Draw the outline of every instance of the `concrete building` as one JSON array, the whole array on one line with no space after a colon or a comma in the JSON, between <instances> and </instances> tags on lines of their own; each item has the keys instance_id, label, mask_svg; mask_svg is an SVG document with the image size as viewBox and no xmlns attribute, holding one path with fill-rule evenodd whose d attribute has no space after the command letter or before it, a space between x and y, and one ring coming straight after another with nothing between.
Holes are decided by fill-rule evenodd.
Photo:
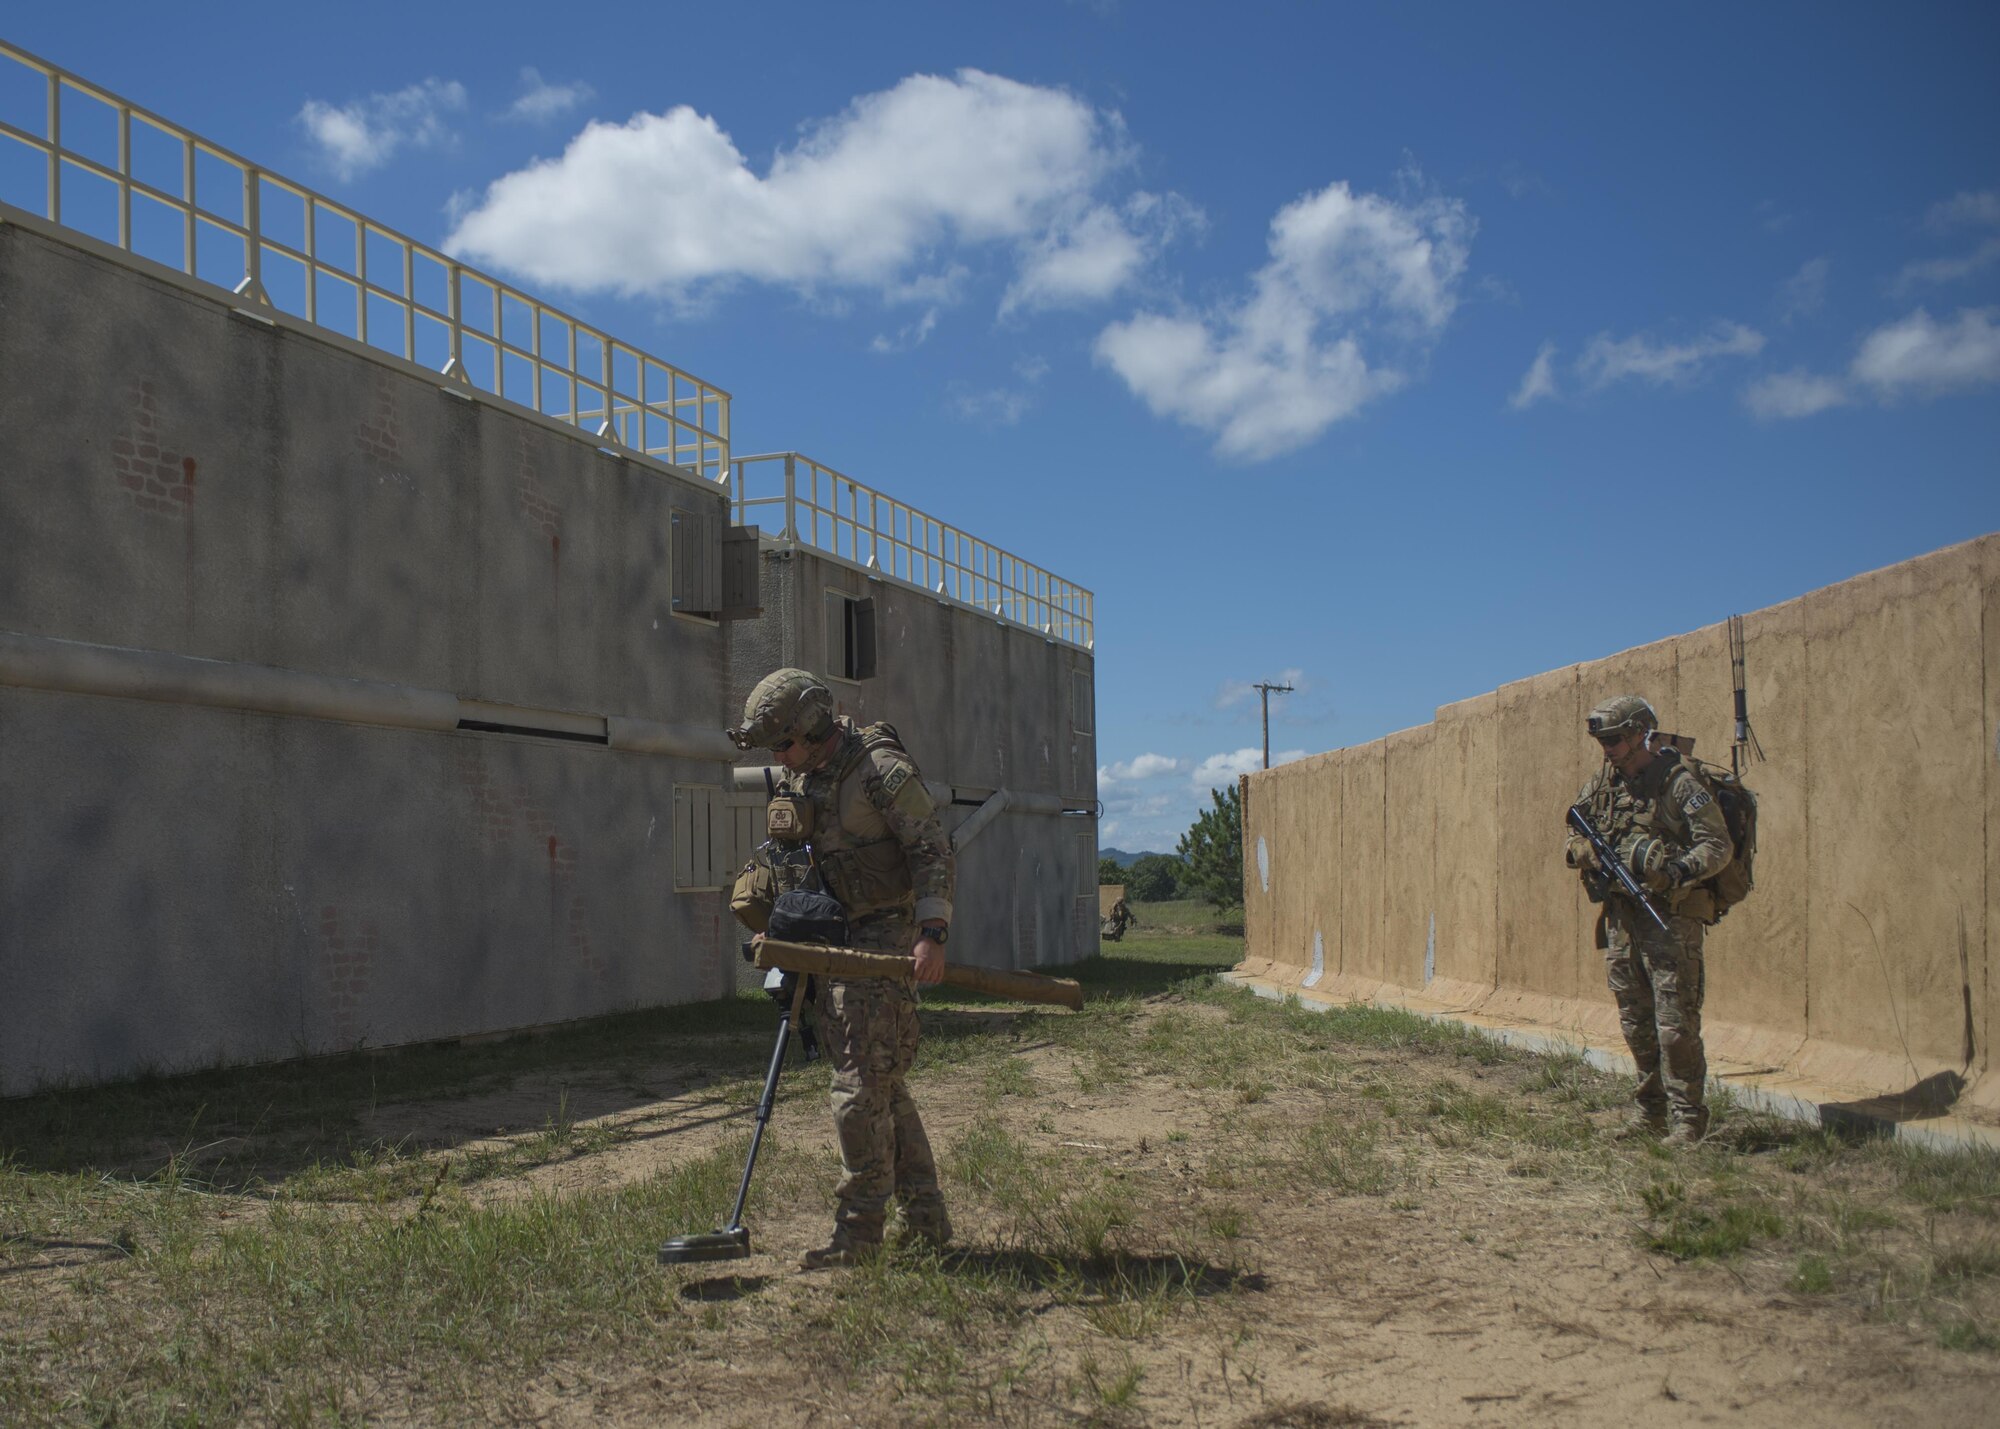
<instances>
[{"instance_id":1,"label":"concrete building","mask_svg":"<svg viewBox=\"0 0 2000 1429\"><path fill-rule=\"evenodd\" d=\"M758 475L798 467L733 457L729 393L3 44L0 59L43 75L51 105L107 108L125 139L112 160L63 148L61 124L7 138L42 156L46 191L0 198L0 1092L530 1027L727 993L738 967L725 888L751 837L762 795L736 791L737 752L722 735L758 674L784 660L826 667L851 712L900 723L965 843L957 956L1004 966L1072 960L1096 950L1095 920L1078 912L1096 873L1090 594L856 483L757 497ZM182 162L135 174L130 157L165 144Z\"/></svg>"}]
</instances>

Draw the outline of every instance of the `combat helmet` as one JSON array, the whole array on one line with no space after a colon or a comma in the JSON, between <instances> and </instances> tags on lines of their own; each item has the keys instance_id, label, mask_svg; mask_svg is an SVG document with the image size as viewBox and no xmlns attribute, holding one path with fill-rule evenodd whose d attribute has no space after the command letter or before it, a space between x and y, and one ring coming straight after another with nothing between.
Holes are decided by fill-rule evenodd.
<instances>
[{"instance_id":1,"label":"combat helmet","mask_svg":"<svg viewBox=\"0 0 2000 1429\"><path fill-rule=\"evenodd\" d=\"M1654 732L1659 729L1658 717L1649 702L1637 695L1620 695L1604 701L1590 711L1586 718L1587 731L1593 739L1616 738L1634 730Z\"/></svg>"},{"instance_id":2,"label":"combat helmet","mask_svg":"<svg viewBox=\"0 0 2000 1429\"><path fill-rule=\"evenodd\" d=\"M783 667L760 680L746 700L741 725L726 732L738 749L772 748L788 739L811 743L825 739L834 729L831 693L824 682L807 670Z\"/></svg>"}]
</instances>

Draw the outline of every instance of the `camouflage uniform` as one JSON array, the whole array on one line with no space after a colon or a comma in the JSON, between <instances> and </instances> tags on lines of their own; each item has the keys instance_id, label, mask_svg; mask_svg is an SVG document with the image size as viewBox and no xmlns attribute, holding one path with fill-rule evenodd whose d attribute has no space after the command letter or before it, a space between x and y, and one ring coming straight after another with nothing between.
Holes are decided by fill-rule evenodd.
<instances>
[{"instance_id":1,"label":"camouflage uniform","mask_svg":"<svg viewBox=\"0 0 2000 1429\"><path fill-rule=\"evenodd\" d=\"M918 770L893 734L864 733L842 717L839 743L820 768L780 779L779 792L800 794L812 803L812 853L828 889L847 911L855 949L909 955L923 921L949 922L954 879L952 854ZM917 996L913 982L821 978L818 1008L833 1067L832 1110L845 1172L838 1188L837 1225L855 1245L882 1241L888 1202L893 1191L908 1230L935 1240L949 1239L949 1227L927 1134L905 1083L918 1045Z\"/></svg>"},{"instance_id":2,"label":"camouflage uniform","mask_svg":"<svg viewBox=\"0 0 2000 1429\"><path fill-rule=\"evenodd\" d=\"M760 929L776 891L817 883L842 904L855 949L909 955L924 923L950 924L954 886L953 855L922 777L891 726L860 727L832 715L826 689L808 672L781 669L761 682L746 704L744 725L729 733L740 748L771 747L790 736L816 745L837 735L829 752L809 769L781 775L772 806L795 805L806 837L788 853L775 842L763 863L747 867L732 905L748 925ZM952 1236L931 1147L906 1083L919 1040L915 981L819 978L817 1010L833 1069L832 1110L843 1163L833 1245L807 1256L807 1265L839 1264L882 1243L889 1198L896 1196L907 1231L940 1245Z\"/></svg>"},{"instance_id":3,"label":"camouflage uniform","mask_svg":"<svg viewBox=\"0 0 2000 1429\"><path fill-rule=\"evenodd\" d=\"M1703 935L1715 917L1714 900L1701 883L1727 867L1734 855L1724 816L1706 786L1669 744L1655 751L1652 763L1629 778L1606 763L1586 783L1577 797L1606 841L1629 865L1652 866L1653 902L1666 916L1671 932L1665 932L1614 883L1605 879L1596 944L1606 952L1607 982L1619 1008L1621 1028L1640 1075L1634 1096L1642 1122L1664 1131L1670 1120L1679 1139L1696 1140L1707 1132L1706 1061L1700 1024L1704 992ZM1566 847L1566 862L1577 868L1591 861L1587 843L1572 831ZM1619 709L1620 701L1599 708Z\"/></svg>"}]
</instances>

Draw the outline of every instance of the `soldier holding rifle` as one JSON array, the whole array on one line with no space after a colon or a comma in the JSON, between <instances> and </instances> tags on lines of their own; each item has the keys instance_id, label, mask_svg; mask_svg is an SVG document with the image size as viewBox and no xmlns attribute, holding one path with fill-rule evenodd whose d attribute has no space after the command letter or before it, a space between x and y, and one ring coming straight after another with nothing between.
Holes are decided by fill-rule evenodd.
<instances>
[{"instance_id":1,"label":"soldier holding rifle","mask_svg":"<svg viewBox=\"0 0 2000 1429\"><path fill-rule=\"evenodd\" d=\"M914 957L911 979L819 977L818 1020L833 1065L832 1110L843 1163L835 1227L829 1243L804 1255L805 1269L852 1265L881 1250L891 1193L900 1205L903 1234L942 1248L953 1236L931 1148L906 1082L918 1042L916 984L934 985L944 977L954 881L953 856L921 776L890 725L859 727L835 713L826 683L803 669L781 669L764 678L747 698L742 724L728 733L740 749L769 748L784 768L767 812L772 848L739 877L732 906L750 927L762 931L778 892L802 886L822 891L837 900L847 918L851 948Z\"/></svg>"},{"instance_id":2,"label":"soldier holding rifle","mask_svg":"<svg viewBox=\"0 0 2000 1429\"><path fill-rule=\"evenodd\" d=\"M1581 872L1592 901L1602 904L1595 941L1606 954L1608 983L1618 1005L1622 1032L1637 1066L1636 1111L1627 1134L1664 1136L1671 1145L1693 1145L1707 1133L1706 1062L1701 1030L1704 928L1717 917L1714 897L1705 885L1735 857L1727 825L1712 792L1670 739L1659 736L1656 712L1642 697L1630 695L1610 699L1588 713L1587 730L1603 751L1605 763L1585 784L1570 812L1566 862Z\"/></svg>"}]
</instances>

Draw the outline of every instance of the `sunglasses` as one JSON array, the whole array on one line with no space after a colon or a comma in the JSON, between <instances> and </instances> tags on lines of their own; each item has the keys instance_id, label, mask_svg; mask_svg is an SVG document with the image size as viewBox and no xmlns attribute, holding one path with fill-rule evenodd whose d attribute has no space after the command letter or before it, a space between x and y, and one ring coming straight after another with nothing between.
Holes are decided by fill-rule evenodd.
<instances>
[{"instance_id":1,"label":"sunglasses","mask_svg":"<svg viewBox=\"0 0 2000 1429\"><path fill-rule=\"evenodd\" d=\"M781 755L790 750L798 742L793 738L786 738L772 746L773 753Z\"/></svg>"}]
</instances>

